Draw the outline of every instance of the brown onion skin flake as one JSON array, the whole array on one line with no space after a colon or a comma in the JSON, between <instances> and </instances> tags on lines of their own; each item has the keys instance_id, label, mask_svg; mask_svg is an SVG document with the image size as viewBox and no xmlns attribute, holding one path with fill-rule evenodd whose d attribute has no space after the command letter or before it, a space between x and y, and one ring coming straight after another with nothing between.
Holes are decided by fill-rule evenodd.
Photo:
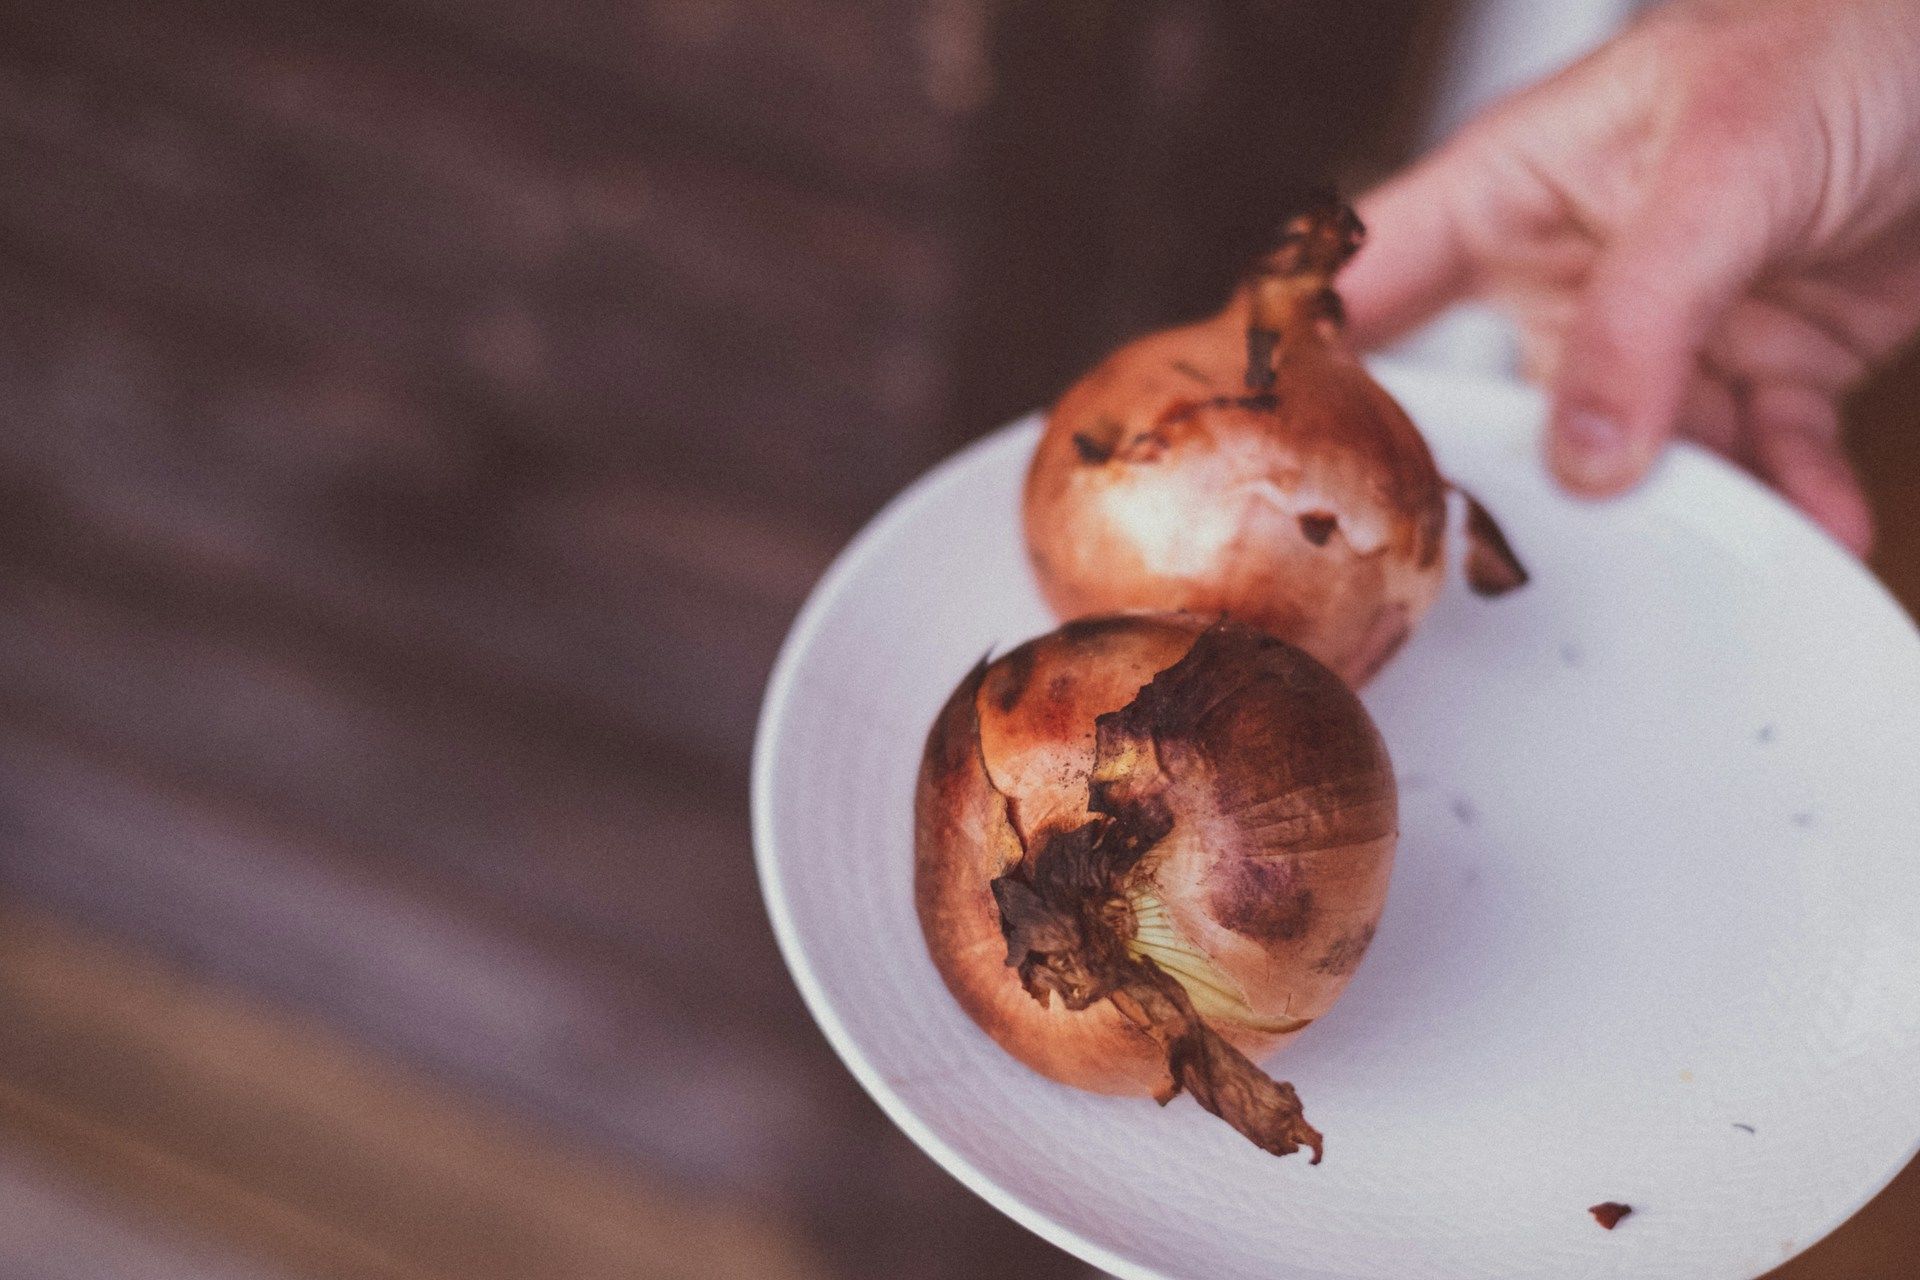
<instances>
[{"instance_id":1,"label":"brown onion skin flake","mask_svg":"<svg viewBox=\"0 0 1920 1280\"><path fill-rule=\"evenodd\" d=\"M1616 1227L1619 1222L1634 1212L1630 1205L1618 1202L1605 1202L1589 1208L1589 1212L1602 1227L1610 1231Z\"/></svg>"}]
</instances>

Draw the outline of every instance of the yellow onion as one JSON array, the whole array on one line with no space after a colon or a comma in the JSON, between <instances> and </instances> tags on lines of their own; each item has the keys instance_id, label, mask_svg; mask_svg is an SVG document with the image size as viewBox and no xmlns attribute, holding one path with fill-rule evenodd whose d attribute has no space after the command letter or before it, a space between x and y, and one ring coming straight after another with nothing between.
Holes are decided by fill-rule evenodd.
<instances>
[{"instance_id":1,"label":"yellow onion","mask_svg":"<svg viewBox=\"0 0 1920 1280\"><path fill-rule=\"evenodd\" d=\"M1043 593L1061 618L1137 610L1181 610L1247 621L1301 646L1357 687L1392 656L1441 590L1448 486L1405 410L1367 372L1343 339L1341 307L1330 280L1359 247L1364 230L1349 209L1332 202L1292 220L1281 242L1217 316L1148 336L1117 350L1066 392L1054 408L1028 474L1023 507L1028 548ZM1524 583L1525 574L1493 520L1468 496L1468 580L1482 594L1496 594Z\"/></svg>"},{"instance_id":2,"label":"yellow onion","mask_svg":"<svg viewBox=\"0 0 1920 1280\"><path fill-rule=\"evenodd\" d=\"M1321 1145L1291 1086L1274 1082L1253 1064L1326 1012L1366 952L1384 903L1397 830L1395 785L1384 744L1359 700L1339 678L1300 649L1250 626L1166 613L1075 621L972 671L939 714L927 741L916 797L916 903L930 952L947 985L971 1017L1012 1055L1051 1078L1092 1091L1171 1098L1182 1090L1277 1155Z\"/></svg>"}]
</instances>

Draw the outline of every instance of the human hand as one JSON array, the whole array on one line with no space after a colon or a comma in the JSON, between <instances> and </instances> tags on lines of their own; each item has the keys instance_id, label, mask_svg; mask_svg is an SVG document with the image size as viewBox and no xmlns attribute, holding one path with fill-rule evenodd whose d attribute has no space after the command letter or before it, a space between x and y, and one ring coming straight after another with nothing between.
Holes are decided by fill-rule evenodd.
<instances>
[{"instance_id":1,"label":"human hand","mask_svg":"<svg viewBox=\"0 0 1920 1280\"><path fill-rule=\"evenodd\" d=\"M1341 279L1355 337L1366 345L1395 337L1461 297L1482 297L1508 306L1520 322L1526 373L1551 388L1548 460L1568 488L1597 497L1636 483L1675 432L1695 438L1759 474L1857 553L1871 543L1871 515L1839 438L1843 392L1920 326L1920 0L1684 0L1653 12L1588 58L1488 111L1435 153L1360 202L1372 243Z\"/></svg>"}]
</instances>

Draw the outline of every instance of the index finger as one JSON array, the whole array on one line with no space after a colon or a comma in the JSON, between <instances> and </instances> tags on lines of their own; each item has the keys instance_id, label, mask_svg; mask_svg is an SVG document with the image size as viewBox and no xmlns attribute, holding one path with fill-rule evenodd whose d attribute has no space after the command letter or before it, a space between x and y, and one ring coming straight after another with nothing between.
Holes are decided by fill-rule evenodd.
<instances>
[{"instance_id":1,"label":"index finger","mask_svg":"<svg viewBox=\"0 0 1920 1280\"><path fill-rule=\"evenodd\" d=\"M1454 209L1458 158L1444 151L1384 183L1359 201L1356 209L1367 230L1366 245L1341 275L1338 282L1355 345L1370 347L1391 341L1416 327L1465 294L1474 276L1471 256Z\"/></svg>"}]
</instances>

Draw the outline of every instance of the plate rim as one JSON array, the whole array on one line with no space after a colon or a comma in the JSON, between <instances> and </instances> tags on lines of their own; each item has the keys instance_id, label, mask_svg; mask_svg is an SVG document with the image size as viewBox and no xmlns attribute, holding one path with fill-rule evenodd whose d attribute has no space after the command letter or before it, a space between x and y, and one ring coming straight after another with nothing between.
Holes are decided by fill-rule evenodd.
<instances>
[{"instance_id":1,"label":"plate rim","mask_svg":"<svg viewBox=\"0 0 1920 1280\"><path fill-rule=\"evenodd\" d=\"M814 968L791 912L781 871L773 819L774 755L805 652L872 545L899 523L907 510L967 472L972 459L1039 431L1048 410L1037 408L974 439L928 468L887 501L847 543L808 593L786 634L770 673L757 719L750 768L750 828L757 879L780 954L809 1012L838 1057L891 1121L950 1175L1002 1213L1051 1244L1123 1280L1176 1280L1169 1274L1090 1239L1002 1186L933 1130L875 1066L842 1021ZM1673 441L1655 472L1638 489L1645 500L1657 500L1663 490L1707 486L1735 499L1747 533L1788 542L1848 578L1920 648L1920 626L1879 578L1826 532L1749 474L1690 441ZM1367 368L1391 387L1433 385L1506 401L1511 411L1487 427L1489 440L1532 443L1545 419L1546 399L1537 388L1501 377L1370 358ZM1830 1236L1876 1198L1920 1153L1919 1132L1906 1151L1852 1203L1773 1267L1781 1266Z\"/></svg>"}]
</instances>

